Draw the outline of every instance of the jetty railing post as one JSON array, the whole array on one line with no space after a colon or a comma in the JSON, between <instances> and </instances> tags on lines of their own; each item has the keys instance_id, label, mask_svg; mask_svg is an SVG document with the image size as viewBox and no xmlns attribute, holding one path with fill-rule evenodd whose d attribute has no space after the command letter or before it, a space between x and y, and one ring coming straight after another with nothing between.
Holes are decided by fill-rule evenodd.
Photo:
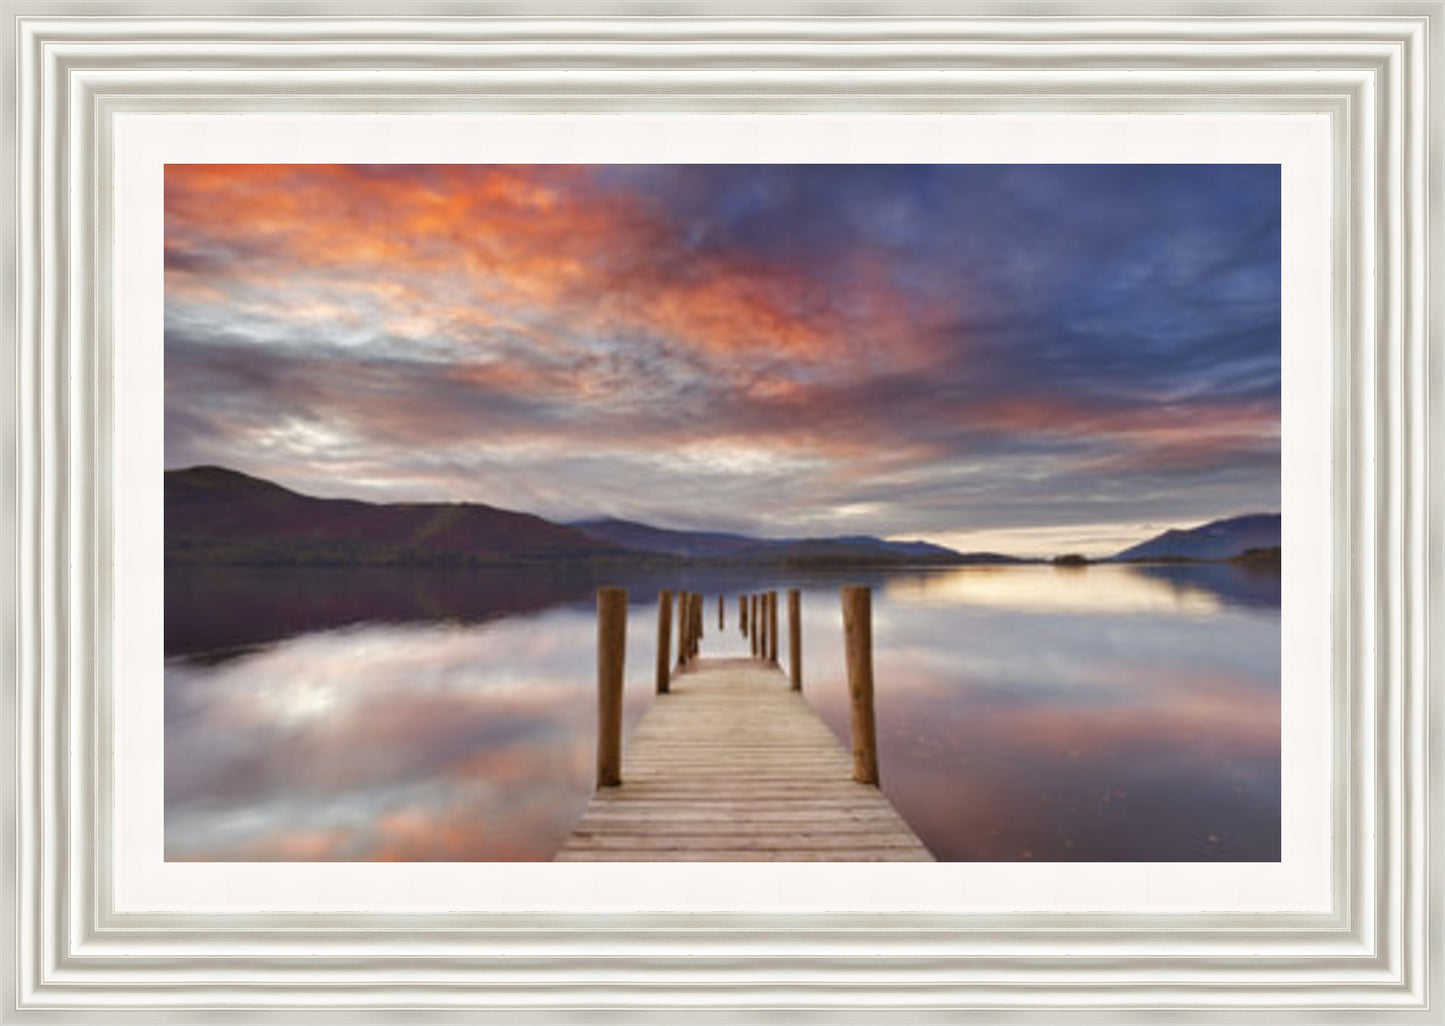
<instances>
[{"instance_id":1,"label":"jetty railing post","mask_svg":"<svg viewBox=\"0 0 1445 1026\"><path fill-rule=\"evenodd\" d=\"M789 637L789 655L790 677L793 690L798 691L802 690L800 590L796 588L790 588L787 593L788 603Z\"/></svg>"},{"instance_id":2,"label":"jetty railing post","mask_svg":"<svg viewBox=\"0 0 1445 1026\"><path fill-rule=\"evenodd\" d=\"M658 602L658 637L656 667L656 693L668 693L670 677L672 602L672 592L668 590L660 590Z\"/></svg>"},{"instance_id":3,"label":"jetty railing post","mask_svg":"<svg viewBox=\"0 0 1445 1026\"><path fill-rule=\"evenodd\" d=\"M627 615L627 590L616 587L601 587L597 593L598 627L597 646L598 694L598 730L596 784L598 788L616 786L621 783L621 734Z\"/></svg>"},{"instance_id":4,"label":"jetty railing post","mask_svg":"<svg viewBox=\"0 0 1445 1026\"><path fill-rule=\"evenodd\" d=\"M723 594L717 595L717 607L718 629L720 633L725 629L725 602Z\"/></svg>"},{"instance_id":5,"label":"jetty railing post","mask_svg":"<svg viewBox=\"0 0 1445 1026\"><path fill-rule=\"evenodd\" d=\"M855 781L876 786L879 782L874 705L871 617L871 587L844 587L842 591L842 605L851 711L851 733Z\"/></svg>"},{"instance_id":6,"label":"jetty railing post","mask_svg":"<svg viewBox=\"0 0 1445 1026\"><path fill-rule=\"evenodd\" d=\"M759 654L761 635L761 625L759 617L759 603L757 594L752 594L750 598L750 621L752 625L751 639L751 654L756 658Z\"/></svg>"},{"instance_id":7,"label":"jetty railing post","mask_svg":"<svg viewBox=\"0 0 1445 1026\"><path fill-rule=\"evenodd\" d=\"M769 623L768 644L768 659L772 664L776 665L778 661L779 643L779 628L778 595L777 591L769 591L768 596Z\"/></svg>"},{"instance_id":8,"label":"jetty railing post","mask_svg":"<svg viewBox=\"0 0 1445 1026\"><path fill-rule=\"evenodd\" d=\"M743 594L738 596L738 617L739 629L743 636L747 636L746 598Z\"/></svg>"}]
</instances>

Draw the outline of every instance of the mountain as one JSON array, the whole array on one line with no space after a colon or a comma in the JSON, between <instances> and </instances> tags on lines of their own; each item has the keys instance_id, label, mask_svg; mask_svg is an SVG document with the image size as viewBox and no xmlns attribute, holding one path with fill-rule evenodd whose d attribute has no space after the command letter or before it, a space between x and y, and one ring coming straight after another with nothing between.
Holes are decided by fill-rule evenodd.
<instances>
[{"instance_id":1,"label":"mountain","mask_svg":"<svg viewBox=\"0 0 1445 1026\"><path fill-rule=\"evenodd\" d=\"M1024 561L992 553L961 553L946 547L922 541L889 541L870 536L768 539L730 533L672 530L612 517L569 524L590 536L636 550L710 561L751 564L810 564L814 565L1007 563Z\"/></svg>"},{"instance_id":2,"label":"mountain","mask_svg":"<svg viewBox=\"0 0 1445 1026\"><path fill-rule=\"evenodd\" d=\"M738 534L673 530L610 518L561 525L529 514L469 503L378 503L307 496L270 482L218 466L201 466L165 474L165 556L167 564L294 565L476 565L545 562L626 562L636 565L693 561L747 565L857 566L945 565L1024 562L992 553L962 553L923 541L889 541L869 536L767 540Z\"/></svg>"},{"instance_id":3,"label":"mountain","mask_svg":"<svg viewBox=\"0 0 1445 1026\"><path fill-rule=\"evenodd\" d=\"M759 540L748 536L718 532L704 532L664 529L641 523L612 518L577 521L568 525L592 538L634 550L691 558L713 558L727 556L757 545Z\"/></svg>"},{"instance_id":4,"label":"mountain","mask_svg":"<svg viewBox=\"0 0 1445 1026\"><path fill-rule=\"evenodd\" d=\"M623 548L535 516L471 503L406 503L384 504L306 496L273 483L221 467L203 466L165 473L165 555L167 563L342 565L346 564L461 565L629 557Z\"/></svg>"},{"instance_id":5,"label":"mountain","mask_svg":"<svg viewBox=\"0 0 1445 1026\"><path fill-rule=\"evenodd\" d=\"M961 553L945 547L919 541L895 542L864 536L831 537L764 541L726 557L728 562L771 563L790 565L835 566L878 565L955 565L973 563L1023 562L1012 558L989 553Z\"/></svg>"},{"instance_id":6,"label":"mountain","mask_svg":"<svg viewBox=\"0 0 1445 1026\"><path fill-rule=\"evenodd\" d=\"M1125 549L1110 558L1115 561L1174 560L1225 560L1234 558L1251 549L1278 549L1281 545L1281 515L1258 513L1217 520L1189 529L1172 529L1146 541Z\"/></svg>"}]
</instances>

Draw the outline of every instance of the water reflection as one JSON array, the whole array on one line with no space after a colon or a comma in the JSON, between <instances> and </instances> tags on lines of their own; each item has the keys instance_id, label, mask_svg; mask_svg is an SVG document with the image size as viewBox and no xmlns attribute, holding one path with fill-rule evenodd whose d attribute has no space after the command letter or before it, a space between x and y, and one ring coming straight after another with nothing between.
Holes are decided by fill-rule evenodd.
<instances>
[{"instance_id":1,"label":"water reflection","mask_svg":"<svg viewBox=\"0 0 1445 1026\"><path fill-rule=\"evenodd\" d=\"M328 568L198 567L169 569L165 575L166 655L189 654L216 659L281 638L362 622L436 622L477 623L569 605L588 603L599 581L584 572L399 568Z\"/></svg>"},{"instance_id":2,"label":"water reflection","mask_svg":"<svg viewBox=\"0 0 1445 1026\"><path fill-rule=\"evenodd\" d=\"M715 574L636 573L623 580L635 597L629 627L627 716L633 723L651 698L656 588L687 586L711 595L800 584L805 590L805 694L844 740L847 706L836 587L845 580L873 584L880 745L885 791L938 857L965 860L1070 859L1082 860L1277 859L1279 850L1279 578L1234 567L1116 567L1067 572L1045 567L759 577L742 568ZM167 574L166 851L171 859L547 859L569 830L590 795L594 722L592 575L525 572L211 569ZM731 599L721 636L710 598L704 654L745 654Z\"/></svg>"},{"instance_id":3,"label":"water reflection","mask_svg":"<svg viewBox=\"0 0 1445 1026\"><path fill-rule=\"evenodd\" d=\"M1186 580L1177 582L1137 572L1134 567L1081 569L1046 566L972 567L935 574L889 581L886 587L890 601L913 604L981 606L1023 612L1195 613L1206 614L1217 612L1224 603L1217 591Z\"/></svg>"},{"instance_id":4,"label":"water reflection","mask_svg":"<svg viewBox=\"0 0 1445 1026\"><path fill-rule=\"evenodd\" d=\"M1229 589L1212 588L1220 574L1189 580L1181 567L1165 579L1122 565L1062 573L1041 567L990 573L958 571L925 586L890 587L875 618L880 758L885 768L884 789L938 857L962 860L1276 860L1279 856L1279 618L1251 592L1243 605ZM848 729L845 678L839 659L825 652L816 661L810 697L841 739ZM819 616L812 633L827 631L826 616Z\"/></svg>"},{"instance_id":5,"label":"water reflection","mask_svg":"<svg viewBox=\"0 0 1445 1026\"><path fill-rule=\"evenodd\" d=\"M585 804L591 780L594 684L573 642L593 626L588 612L564 609L477 627L449 624L368 625L308 634L219 663L175 658L168 663L166 687L166 843L168 859L508 860L549 858ZM640 716L646 697L634 668L627 705L629 723Z\"/></svg>"}]
</instances>

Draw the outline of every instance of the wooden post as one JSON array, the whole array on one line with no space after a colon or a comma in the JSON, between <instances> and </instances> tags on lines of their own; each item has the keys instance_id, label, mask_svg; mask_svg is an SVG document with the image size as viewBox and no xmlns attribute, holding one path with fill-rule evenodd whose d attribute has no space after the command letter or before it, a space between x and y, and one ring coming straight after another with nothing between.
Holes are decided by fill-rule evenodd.
<instances>
[{"instance_id":1,"label":"wooden post","mask_svg":"<svg viewBox=\"0 0 1445 1026\"><path fill-rule=\"evenodd\" d=\"M598 732L596 782L598 788L616 786L621 783L621 735L627 616L627 590L615 587L601 587L597 593L598 626L597 647L598 692Z\"/></svg>"},{"instance_id":2,"label":"wooden post","mask_svg":"<svg viewBox=\"0 0 1445 1026\"><path fill-rule=\"evenodd\" d=\"M842 591L842 600L847 668L851 706L851 731L855 781L876 786L879 782L873 690L873 670L871 624L871 587L844 587Z\"/></svg>"},{"instance_id":3,"label":"wooden post","mask_svg":"<svg viewBox=\"0 0 1445 1026\"><path fill-rule=\"evenodd\" d=\"M676 595L677 625L677 667L680 668L686 663L687 655L686 651L687 639L686 592L679 589Z\"/></svg>"},{"instance_id":4,"label":"wooden post","mask_svg":"<svg viewBox=\"0 0 1445 1026\"><path fill-rule=\"evenodd\" d=\"M739 595L738 600L739 609L738 614L739 630L746 638L748 629L747 616L747 601L745 595Z\"/></svg>"},{"instance_id":5,"label":"wooden post","mask_svg":"<svg viewBox=\"0 0 1445 1026\"><path fill-rule=\"evenodd\" d=\"M725 628L725 603L723 594L719 594L717 598L717 607L718 629L721 633Z\"/></svg>"},{"instance_id":6,"label":"wooden post","mask_svg":"<svg viewBox=\"0 0 1445 1026\"><path fill-rule=\"evenodd\" d=\"M689 663L694 659L697 649L697 632L696 599L695 593L687 592L687 622L688 626L687 657Z\"/></svg>"},{"instance_id":7,"label":"wooden post","mask_svg":"<svg viewBox=\"0 0 1445 1026\"><path fill-rule=\"evenodd\" d=\"M656 667L656 692L660 694L668 693L670 677L672 602L672 591L663 589L659 592L658 607L658 637Z\"/></svg>"},{"instance_id":8,"label":"wooden post","mask_svg":"<svg viewBox=\"0 0 1445 1026\"><path fill-rule=\"evenodd\" d=\"M768 659L772 664L776 665L778 661L779 643L778 639L779 633L778 592L771 590L768 594L768 620L769 624L768 639Z\"/></svg>"},{"instance_id":9,"label":"wooden post","mask_svg":"<svg viewBox=\"0 0 1445 1026\"><path fill-rule=\"evenodd\" d=\"M775 593L770 591L763 594L765 631L764 659L772 662L775 650L775 635L776 623L773 610Z\"/></svg>"},{"instance_id":10,"label":"wooden post","mask_svg":"<svg viewBox=\"0 0 1445 1026\"><path fill-rule=\"evenodd\" d=\"M679 632L678 667L684 667L691 661L694 652L695 622L692 609L693 597L692 592L680 591L678 595L678 628Z\"/></svg>"},{"instance_id":11,"label":"wooden post","mask_svg":"<svg viewBox=\"0 0 1445 1026\"><path fill-rule=\"evenodd\" d=\"M802 690L800 590L795 588L790 588L787 593L788 599L790 677L793 690L798 691Z\"/></svg>"},{"instance_id":12,"label":"wooden post","mask_svg":"<svg viewBox=\"0 0 1445 1026\"><path fill-rule=\"evenodd\" d=\"M759 650L761 630L761 624L759 618L759 609L758 594L753 594L750 598L750 622L752 626L751 637L751 654L756 658L759 654Z\"/></svg>"}]
</instances>

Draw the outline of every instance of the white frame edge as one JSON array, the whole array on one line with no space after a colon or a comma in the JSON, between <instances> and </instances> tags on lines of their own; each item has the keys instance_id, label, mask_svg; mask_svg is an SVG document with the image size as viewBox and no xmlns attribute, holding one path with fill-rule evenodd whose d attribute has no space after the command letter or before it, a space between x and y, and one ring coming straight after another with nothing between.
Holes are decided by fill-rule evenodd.
<instances>
[{"instance_id":1,"label":"white frame edge","mask_svg":"<svg viewBox=\"0 0 1445 1026\"><path fill-rule=\"evenodd\" d=\"M5 4L5 188L6 410L0 482L9 551L3 567L3 736L14 748L4 767L1 1021L32 1022L409 1019L418 1021L603 1019L625 1013L674 1021L765 1019L787 1010L841 1021L1152 1021L1164 1013L1233 1021L1442 1022L1442 671L1436 639L1443 638L1442 329L1442 150L1441 1L1218 7L1219 17L1174 16L1141 6L1056 4L1013 18L1002 7L893 5L908 17L814 18L806 6L768 18L556 16L466 5L309 5L300 17L194 17L184 4L72 5L21 0ZM1216 110L1321 112L1333 120L1336 173L1334 399L1336 654L1334 913L1265 915L245 915L117 914L111 905L109 754L111 547L110 249L112 120L128 110L513 110L705 110ZM205 9L254 16L257 6L223 3Z\"/></svg>"}]
</instances>

